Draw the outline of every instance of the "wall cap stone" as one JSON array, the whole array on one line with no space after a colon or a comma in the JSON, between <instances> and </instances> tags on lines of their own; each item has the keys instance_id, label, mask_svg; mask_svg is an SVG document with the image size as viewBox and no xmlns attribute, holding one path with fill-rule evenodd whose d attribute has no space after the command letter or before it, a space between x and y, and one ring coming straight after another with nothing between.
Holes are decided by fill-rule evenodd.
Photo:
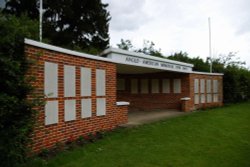
<instances>
[{"instance_id":1,"label":"wall cap stone","mask_svg":"<svg viewBox=\"0 0 250 167\"><path fill-rule=\"evenodd\" d=\"M98 56L99 55L92 55L85 53L75 51L67 49L52 45L48 44L47 44L33 40L25 38L24 42L25 44L41 48L49 50L58 52L70 55L86 58L96 60L108 62L115 63L117 63L112 60Z\"/></svg>"},{"instance_id":2,"label":"wall cap stone","mask_svg":"<svg viewBox=\"0 0 250 167\"><path fill-rule=\"evenodd\" d=\"M180 100L184 101L191 100L191 98L189 97L185 97L180 99Z\"/></svg>"},{"instance_id":3,"label":"wall cap stone","mask_svg":"<svg viewBox=\"0 0 250 167\"><path fill-rule=\"evenodd\" d=\"M116 102L117 107L118 106L121 106L130 105L130 102L120 101L121 102Z\"/></svg>"}]
</instances>

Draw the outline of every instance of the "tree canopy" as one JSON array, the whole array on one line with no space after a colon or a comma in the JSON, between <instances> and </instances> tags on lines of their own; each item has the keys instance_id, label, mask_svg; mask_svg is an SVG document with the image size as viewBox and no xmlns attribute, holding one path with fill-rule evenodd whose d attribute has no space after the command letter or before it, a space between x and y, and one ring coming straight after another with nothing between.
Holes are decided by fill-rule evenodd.
<instances>
[{"instance_id":1,"label":"tree canopy","mask_svg":"<svg viewBox=\"0 0 250 167\"><path fill-rule=\"evenodd\" d=\"M109 22L111 18L109 13L106 9L109 4L104 4L99 0L55 0L51 1L47 0L44 0L43 34L43 38L50 43L55 45L73 49L81 50L90 53L96 53L100 52L109 46ZM39 20L39 16L38 8L39 4L38 0L9 0L6 4L3 12L7 14L12 14L18 17L25 13L30 19Z\"/></svg>"}]
</instances>

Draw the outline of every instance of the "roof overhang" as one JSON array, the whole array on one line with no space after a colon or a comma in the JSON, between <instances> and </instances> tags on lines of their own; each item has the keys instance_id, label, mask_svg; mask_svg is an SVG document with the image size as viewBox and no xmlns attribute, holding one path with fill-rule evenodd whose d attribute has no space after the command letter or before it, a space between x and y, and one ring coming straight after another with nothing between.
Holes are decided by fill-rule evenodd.
<instances>
[{"instance_id":1,"label":"roof overhang","mask_svg":"<svg viewBox=\"0 0 250 167\"><path fill-rule=\"evenodd\" d=\"M118 71L119 73L119 69L124 69L120 73L133 72L133 69L137 70L132 66L136 66L139 70L136 71L139 73L143 73L143 69L144 69L145 73L161 71L170 71L186 73L191 73L193 65L191 64L175 61L167 59L161 58L156 57L139 53L128 51L114 48L110 48L105 50L102 54L107 58L118 64ZM124 68L126 67L130 68L128 69Z\"/></svg>"}]
</instances>

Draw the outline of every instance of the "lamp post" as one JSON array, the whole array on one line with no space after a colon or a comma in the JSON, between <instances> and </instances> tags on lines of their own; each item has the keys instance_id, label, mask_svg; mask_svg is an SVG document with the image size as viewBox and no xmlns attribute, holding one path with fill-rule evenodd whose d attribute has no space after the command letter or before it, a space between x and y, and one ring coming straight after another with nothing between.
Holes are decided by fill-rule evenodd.
<instances>
[{"instance_id":1,"label":"lamp post","mask_svg":"<svg viewBox=\"0 0 250 167\"><path fill-rule=\"evenodd\" d=\"M43 12L43 0L40 0L40 4L38 5L40 5L39 12L39 17L40 15L39 20L39 38L41 43L42 41L42 26Z\"/></svg>"},{"instance_id":2,"label":"lamp post","mask_svg":"<svg viewBox=\"0 0 250 167\"><path fill-rule=\"evenodd\" d=\"M209 35L209 52L210 66L210 73L212 73L212 55L211 42L211 25L210 18L209 16L208 21Z\"/></svg>"}]
</instances>

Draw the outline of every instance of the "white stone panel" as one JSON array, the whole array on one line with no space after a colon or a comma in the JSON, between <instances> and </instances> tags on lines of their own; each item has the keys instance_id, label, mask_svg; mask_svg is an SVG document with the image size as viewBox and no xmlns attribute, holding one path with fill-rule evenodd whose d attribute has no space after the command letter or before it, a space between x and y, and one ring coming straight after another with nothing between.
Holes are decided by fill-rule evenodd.
<instances>
[{"instance_id":1,"label":"white stone panel","mask_svg":"<svg viewBox=\"0 0 250 167\"><path fill-rule=\"evenodd\" d=\"M81 96L91 96L91 70L92 69L88 68L81 67Z\"/></svg>"},{"instance_id":2,"label":"white stone panel","mask_svg":"<svg viewBox=\"0 0 250 167\"><path fill-rule=\"evenodd\" d=\"M152 79L151 85L151 89L152 93L159 93L159 79Z\"/></svg>"},{"instance_id":3,"label":"white stone panel","mask_svg":"<svg viewBox=\"0 0 250 167\"><path fill-rule=\"evenodd\" d=\"M195 104L199 104L200 103L200 99L199 94L195 94L194 102Z\"/></svg>"},{"instance_id":4,"label":"white stone panel","mask_svg":"<svg viewBox=\"0 0 250 167\"><path fill-rule=\"evenodd\" d=\"M211 103L212 101L212 95L211 94L207 94L207 103Z\"/></svg>"},{"instance_id":5,"label":"white stone panel","mask_svg":"<svg viewBox=\"0 0 250 167\"><path fill-rule=\"evenodd\" d=\"M199 79L195 79L194 82L194 93L199 93Z\"/></svg>"},{"instance_id":6,"label":"white stone panel","mask_svg":"<svg viewBox=\"0 0 250 167\"><path fill-rule=\"evenodd\" d=\"M76 81L75 74L75 66L64 65L64 96L67 97L74 97L75 95L75 79Z\"/></svg>"},{"instance_id":7,"label":"white stone panel","mask_svg":"<svg viewBox=\"0 0 250 167\"><path fill-rule=\"evenodd\" d=\"M117 90L125 90L125 79L117 79Z\"/></svg>"},{"instance_id":8,"label":"white stone panel","mask_svg":"<svg viewBox=\"0 0 250 167\"><path fill-rule=\"evenodd\" d=\"M64 120L67 121L75 120L76 118L76 100L65 100L64 109Z\"/></svg>"},{"instance_id":9,"label":"white stone panel","mask_svg":"<svg viewBox=\"0 0 250 167\"><path fill-rule=\"evenodd\" d=\"M96 114L97 116L101 116L106 115L106 98L97 98L96 101Z\"/></svg>"},{"instance_id":10,"label":"white stone panel","mask_svg":"<svg viewBox=\"0 0 250 167\"><path fill-rule=\"evenodd\" d=\"M163 79L162 82L162 93L170 93L170 80L168 79Z\"/></svg>"},{"instance_id":11,"label":"white stone panel","mask_svg":"<svg viewBox=\"0 0 250 167\"><path fill-rule=\"evenodd\" d=\"M181 79L174 79L174 85L173 83L174 89L174 93L181 93Z\"/></svg>"},{"instance_id":12,"label":"white stone panel","mask_svg":"<svg viewBox=\"0 0 250 167\"><path fill-rule=\"evenodd\" d=\"M204 79L200 79L200 93L205 93L205 80Z\"/></svg>"},{"instance_id":13,"label":"white stone panel","mask_svg":"<svg viewBox=\"0 0 250 167\"><path fill-rule=\"evenodd\" d=\"M206 92L209 93L211 93L211 87L212 89L211 84L211 80L207 80L207 84L206 87L207 85L206 89L207 88Z\"/></svg>"},{"instance_id":14,"label":"white stone panel","mask_svg":"<svg viewBox=\"0 0 250 167\"><path fill-rule=\"evenodd\" d=\"M214 94L213 97L213 102L218 102L218 94Z\"/></svg>"},{"instance_id":15,"label":"white stone panel","mask_svg":"<svg viewBox=\"0 0 250 167\"><path fill-rule=\"evenodd\" d=\"M201 94L200 96L201 98L200 102L201 100L201 103L205 103L206 102L205 99L205 94Z\"/></svg>"},{"instance_id":16,"label":"white stone panel","mask_svg":"<svg viewBox=\"0 0 250 167\"><path fill-rule=\"evenodd\" d=\"M90 99L82 99L81 102L81 114L82 118L85 118L93 116L92 115L92 100Z\"/></svg>"},{"instance_id":17,"label":"white stone panel","mask_svg":"<svg viewBox=\"0 0 250 167\"><path fill-rule=\"evenodd\" d=\"M48 125L58 123L58 101L47 101L45 107L45 125Z\"/></svg>"},{"instance_id":18,"label":"white stone panel","mask_svg":"<svg viewBox=\"0 0 250 167\"><path fill-rule=\"evenodd\" d=\"M58 64L47 62L45 62L44 67L44 92L45 96L53 98L53 97L57 97L58 95Z\"/></svg>"},{"instance_id":19,"label":"white stone panel","mask_svg":"<svg viewBox=\"0 0 250 167\"><path fill-rule=\"evenodd\" d=\"M96 95L99 96L105 96L106 94L106 72L105 70L97 69L96 72Z\"/></svg>"},{"instance_id":20,"label":"white stone panel","mask_svg":"<svg viewBox=\"0 0 250 167\"><path fill-rule=\"evenodd\" d=\"M218 93L218 80L213 80L213 93Z\"/></svg>"},{"instance_id":21,"label":"white stone panel","mask_svg":"<svg viewBox=\"0 0 250 167\"><path fill-rule=\"evenodd\" d=\"M141 79L140 86L141 84L141 93L146 94L149 92L148 89L148 79Z\"/></svg>"},{"instance_id":22,"label":"white stone panel","mask_svg":"<svg viewBox=\"0 0 250 167\"><path fill-rule=\"evenodd\" d=\"M133 94L137 94L138 92L138 79L131 79L131 93Z\"/></svg>"}]
</instances>

